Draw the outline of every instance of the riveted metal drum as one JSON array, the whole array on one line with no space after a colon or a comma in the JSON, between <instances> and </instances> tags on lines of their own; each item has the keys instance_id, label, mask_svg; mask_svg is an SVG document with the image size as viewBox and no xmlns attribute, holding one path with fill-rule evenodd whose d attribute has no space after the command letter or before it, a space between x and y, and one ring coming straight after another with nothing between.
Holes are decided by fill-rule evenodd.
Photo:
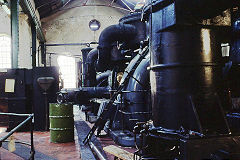
<instances>
[{"instance_id":1,"label":"riveted metal drum","mask_svg":"<svg viewBox=\"0 0 240 160\"><path fill-rule=\"evenodd\" d=\"M49 110L50 128L50 141L54 143L59 143L70 142L74 141L74 128L73 109L73 105L69 103L57 104L59 103L50 103L49 106Z\"/></svg>"}]
</instances>

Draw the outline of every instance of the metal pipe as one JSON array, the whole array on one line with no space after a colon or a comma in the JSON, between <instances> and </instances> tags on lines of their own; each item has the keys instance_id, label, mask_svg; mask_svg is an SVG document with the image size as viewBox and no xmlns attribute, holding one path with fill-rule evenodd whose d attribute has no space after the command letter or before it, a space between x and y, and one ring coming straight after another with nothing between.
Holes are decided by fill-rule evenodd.
<instances>
[{"instance_id":1,"label":"metal pipe","mask_svg":"<svg viewBox=\"0 0 240 160\"><path fill-rule=\"evenodd\" d=\"M20 143L25 145L29 145L31 146L31 150L30 154L31 154L29 159L32 160L34 160L35 151L34 147L33 136L34 118L34 114L22 114L10 113L6 113L0 112L0 115L18 116L26 117L27 116L29 117L26 119L21 123L13 129L6 135L0 139L0 147L2 146L2 142L4 142L8 141L7 138L8 138L15 132L19 129L29 121L31 120L30 127L31 144L24 142L16 141L16 143Z\"/></svg>"},{"instance_id":2,"label":"metal pipe","mask_svg":"<svg viewBox=\"0 0 240 160\"><path fill-rule=\"evenodd\" d=\"M46 67L46 47L44 43L42 43L40 44L41 48L41 63L45 65L43 66Z\"/></svg>"},{"instance_id":3,"label":"metal pipe","mask_svg":"<svg viewBox=\"0 0 240 160\"><path fill-rule=\"evenodd\" d=\"M132 12L133 12L132 8L124 1L122 0L120 1Z\"/></svg>"},{"instance_id":4,"label":"metal pipe","mask_svg":"<svg viewBox=\"0 0 240 160\"><path fill-rule=\"evenodd\" d=\"M34 147L33 136L34 122L34 120L32 117L30 125L31 134L30 132L31 140L31 153L30 151L31 154L30 159L34 160L35 151Z\"/></svg>"},{"instance_id":5,"label":"metal pipe","mask_svg":"<svg viewBox=\"0 0 240 160\"><path fill-rule=\"evenodd\" d=\"M4 115L13 116L18 116L27 117L33 115L31 114L22 114L10 113L6 113L0 112L0 115Z\"/></svg>"},{"instance_id":6,"label":"metal pipe","mask_svg":"<svg viewBox=\"0 0 240 160\"><path fill-rule=\"evenodd\" d=\"M70 43L56 44L45 44L45 46L75 46L84 45L89 47L91 43L92 44L96 44L96 42L92 43L93 42L89 43Z\"/></svg>"},{"instance_id":7,"label":"metal pipe","mask_svg":"<svg viewBox=\"0 0 240 160\"><path fill-rule=\"evenodd\" d=\"M60 53L46 52L46 54L50 56L53 55L61 55L70 57L74 57L81 58L81 55L67 55L63 53L62 54Z\"/></svg>"},{"instance_id":8,"label":"metal pipe","mask_svg":"<svg viewBox=\"0 0 240 160\"><path fill-rule=\"evenodd\" d=\"M36 34L36 27L32 22L31 24L32 38L32 67L36 67L36 37L37 39Z\"/></svg>"},{"instance_id":9,"label":"metal pipe","mask_svg":"<svg viewBox=\"0 0 240 160\"><path fill-rule=\"evenodd\" d=\"M61 90L57 97L57 99L58 103L69 102L74 102L79 104L83 104L87 102L91 98L109 98L109 87L79 87L81 88L73 89L65 89Z\"/></svg>"},{"instance_id":10,"label":"metal pipe","mask_svg":"<svg viewBox=\"0 0 240 160\"><path fill-rule=\"evenodd\" d=\"M120 23L116 25L112 25L104 29L101 33L99 37L98 54L98 60L96 66L98 67L96 67L98 71L104 71L108 69L110 65L109 63L111 58L111 52L113 47L112 45L113 43L118 41L123 42L127 42L134 39L137 34L137 30L135 26L133 25Z\"/></svg>"},{"instance_id":11,"label":"metal pipe","mask_svg":"<svg viewBox=\"0 0 240 160\"><path fill-rule=\"evenodd\" d=\"M31 146L31 144L26 142L16 141L14 142L17 143L25 145L30 146ZM10 140L4 140L6 141L2 141L5 142L10 142Z\"/></svg>"},{"instance_id":12,"label":"metal pipe","mask_svg":"<svg viewBox=\"0 0 240 160\"><path fill-rule=\"evenodd\" d=\"M97 60L98 56L98 50L96 49L92 49L94 50L91 50L88 54L86 58L86 62L84 62L83 61L83 66L86 63L86 65L82 67L82 69L83 73L82 71L83 77L85 74L85 78L82 79L83 83L83 87L84 85L87 86L94 86L96 82L96 73L95 64Z\"/></svg>"},{"instance_id":13,"label":"metal pipe","mask_svg":"<svg viewBox=\"0 0 240 160\"><path fill-rule=\"evenodd\" d=\"M68 3L69 4L71 0L69 0L61 7L65 7Z\"/></svg>"},{"instance_id":14,"label":"metal pipe","mask_svg":"<svg viewBox=\"0 0 240 160\"><path fill-rule=\"evenodd\" d=\"M51 1L43 4L36 8L36 10L39 10L40 8L50 4L51 3L55 3L59 1L60 0L54 0L56 1Z\"/></svg>"},{"instance_id":15,"label":"metal pipe","mask_svg":"<svg viewBox=\"0 0 240 160\"><path fill-rule=\"evenodd\" d=\"M100 160L107 160L99 150L90 140L89 145L91 149L99 159Z\"/></svg>"},{"instance_id":16,"label":"metal pipe","mask_svg":"<svg viewBox=\"0 0 240 160\"><path fill-rule=\"evenodd\" d=\"M47 94L48 96L47 92L44 92L43 95L44 95L44 99L45 103L44 102L45 106L45 131L48 131L49 129L48 124L49 126L49 118L48 113L49 115L48 108L48 99Z\"/></svg>"},{"instance_id":17,"label":"metal pipe","mask_svg":"<svg viewBox=\"0 0 240 160\"><path fill-rule=\"evenodd\" d=\"M37 53L38 51L38 58L37 56L38 61L38 65L37 65L39 68L40 64L40 52L39 54L40 50L40 44L38 47Z\"/></svg>"},{"instance_id":18,"label":"metal pipe","mask_svg":"<svg viewBox=\"0 0 240 160\"><path fill-rule=\"evenodd\" d=\"M111 75L111 71L109 70L107 71L97 75L96 77L96 81L98 85L102 80L106 79Z\"/></svg>"},{"instance_id":19,"label":"metal pipe","mask_svg":"<svg viewBox=\"0 0 240 160\"><path fill-rule=\"evenodd\" d=\"M88 47L86 48L81 49L82 55L82 70L81 74L82 78L82 86L85 87L89 87L94 86L96 79L96 73L93 68L89 67L91 64L88 63L87 58L88 56L89 58L89 53L91 56L91 50L94 48Z\"/></svg>"},{"instance_id":20,"label":"metal pipe","mask_svg":"<svg viewBox=\"0 0 240 160\"><path fill-rule=\"evenodd\" d=\"M151 114L151 112L126 112L122 110L118 110L119 112L125 115L133 115L140 114L138 115L145 114Z\"/></svg>"},{"instance_id":21,"label":"metal pipe","mask_svg":"<svg viewBox=\"0 0 240 160\"><path fill-rule=\"evenodd\" d=\"M41 22L40 21L36 15L35 10L32 5L30 1L28 0L20 0L20 4L22 8L24 11L25 12L30 16L34 23L36 27L37 31L37 36L41 43L47 42L46 41L45 36L44 37L43 31L41 26Z\"/></svg>"},{"instance_id":22,"label":"metal pipe","mask_svg":"<svg viewBox=\"0 0 240 160\"><path fill-rule=\"evenodd\" d=\"M9 132L8 133L8 134L1 138L0 139L0 143L1 143L11 136L11 135L19 129L29 121L33 118L34 115L32 113L31 115L17 126Z\"/></svg>"}]
</instances>

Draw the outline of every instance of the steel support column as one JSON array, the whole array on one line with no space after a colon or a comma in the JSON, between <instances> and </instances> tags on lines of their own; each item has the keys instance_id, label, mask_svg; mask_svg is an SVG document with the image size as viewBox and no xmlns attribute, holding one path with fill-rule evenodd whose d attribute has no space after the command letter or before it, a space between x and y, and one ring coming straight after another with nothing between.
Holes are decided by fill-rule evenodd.
<instances>
[{"instance_id":1,"label":"steel support column","mask_svg":"<svg viewBox=\"0 0 240 160\"><path fill-rule=\"evenodd\" d=\"M36 67L36 42L37 36L36 31L36 27L33 21L31 24L32 38L32 67Z\"/></svg>"},{"instance_id":2,"label":"steel support column","mask_svg":"<svg viewBox=\"0 0 240 160\"><path fill-rule=\"evenodd\" d=\"M41 49L41 63L45 65L43 66L46 67L46 48L45 43L40 43Z\"/></svg>"},{"instance_id":3,"label":"steel support column","mask_svg":"<svg viewBox=\"0 0 240 160\"><path fill-rule=\"evenodd\" d=\"M12 45L11 50L11 58L12 68L18 68L18 61L19 45L19 0L11 0L11 41Z\"/></svg>"}]
</instances>

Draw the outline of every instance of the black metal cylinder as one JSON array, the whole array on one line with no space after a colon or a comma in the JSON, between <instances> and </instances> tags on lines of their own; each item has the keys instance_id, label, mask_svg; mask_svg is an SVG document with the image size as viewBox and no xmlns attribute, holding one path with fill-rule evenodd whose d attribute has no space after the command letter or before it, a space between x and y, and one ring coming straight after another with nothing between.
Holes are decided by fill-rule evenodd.
<instances>
[{"instance_id":1,"label":"black metal cylinder","mask_svg":"<svg viewBox=\"0 0 240 160\"><path fill-rule=\"evenodd\" d=\"M221 14L223 11L236 5L236 4L240 4L238 0L176 0L177 4L179 4L179 9L183 10L182 11L182 13L186 13L187 14L192 15L197 18L211 18Z\"/></svg>"},{"instance_id":2,"label":"black metal cylinder","mask_svg":"<svg viewBox=\"0 0 240 160\"><path fill-rule=\"evenodd\" d=\"M96 81L97 87L103 86L107 86L108 84L108 80L109 76L113 73L109 70L108 71L101 73L96 76Z\"/></svg>"},{"instance_id":3,"label":"black metal cylinder","mask_svg":"<svg viewBox=\"0 0 240 160\"><path fill-rule=\"evenodd\" d=\"M240 18L238 18L233 24L233 32L234 30L233 34L235 34L231 37L233 37L232 40L230 55L230 61L232 61L234 65L235 64L240 64L240 35L239 37L240 33Z\"/></svg>"},{"instance_id":4,"label":"black metal cylinder","mask_svg":"<svg viewBox=\"0 0 240 160\"><path fill-rule=\"evenodd\" d=\"M223 11L235 6L239 6L240 4L239 0L170 0L156 0L151 2L153 5L153 10L158 10L163 8L170 4L174 3L177 7L175 8L178 13L180 13L181 16L187 17L189 16L193 18L200 19L207 19L215 17L221 14L222 14ZM173 15L168 15L171 16Z\"/></svg>"},{"instance_id":5,"label":"black metal cylinder","mask_svg":"<svg viewBox=\"0 0 240 160\"><path fill-rule=\"evenodd\" d=\"M88 53L94 48L87 47L89 48L84 48L80 51L82 51L82 86L85 87L89 87L91 85L89 81L90 81L88 77L88 66L87 59Z\"/></svg>"},{"instance_id":6,"label":"black metal cylinder","mask_svg":"<svg viewBox=\"0 0 240 160\"><path fill-rule=\"evenodd\" d=\"M94 98L109 98L109 92L110 88L108 87L81 87L77 89L65 89L63 90L58 94L57 101L59 103L71 102L79 104L85 104L89 102L89 99Z\"/></svg>"},{"instance_id":7,"label":"black metal cylinder","mask_svg":"<svg viewBox=\"0 0 240 160\"><path fill-rule=\"evenodd\" d=\"M152 30L152 41L151 45L152 49L151 56L151 69L150 76L152 100L153 123L156 127L160 126L165 128L174 129L178 129L182 127L186 129L197 131L204 133L228 133L228 128L223 114L222 109L225 104L221 98L224 93L224 85L222 75L222 68L221 41L220 32L216 30L207 29L195 27L179 27L172 30L165 31L160 33L155 31L154 23L153 21Z\"/></svg>"}]
</instances>

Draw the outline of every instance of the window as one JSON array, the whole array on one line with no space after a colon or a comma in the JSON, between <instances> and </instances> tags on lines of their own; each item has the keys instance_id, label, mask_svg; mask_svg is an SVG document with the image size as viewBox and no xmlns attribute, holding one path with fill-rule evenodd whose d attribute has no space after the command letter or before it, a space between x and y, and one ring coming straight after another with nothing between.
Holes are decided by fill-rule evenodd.
<instances>
[{"instance_id":1,"label":"window","mask_svg":"<svg viewBox=\"0 0 240 160\"><path fill-rule=\"evenodd\" d=\"M11 41L10 37L9 37L6 35L0 35L0 69L3 68L11 68Z\"/></svg>"},{"instance_id":2,"label":"window","mask_svg":"<svg viewBox=\"0 0 240 160\"><path fill-rule=\"evenodd\" d=\"M58 62L59 68L60 66L60 71L61 77L63 80L63 87L66 88L76 88L76 71L75 62L75 58L64 56L59 56L57 60Z\"/></svg>"}]
</instances>

